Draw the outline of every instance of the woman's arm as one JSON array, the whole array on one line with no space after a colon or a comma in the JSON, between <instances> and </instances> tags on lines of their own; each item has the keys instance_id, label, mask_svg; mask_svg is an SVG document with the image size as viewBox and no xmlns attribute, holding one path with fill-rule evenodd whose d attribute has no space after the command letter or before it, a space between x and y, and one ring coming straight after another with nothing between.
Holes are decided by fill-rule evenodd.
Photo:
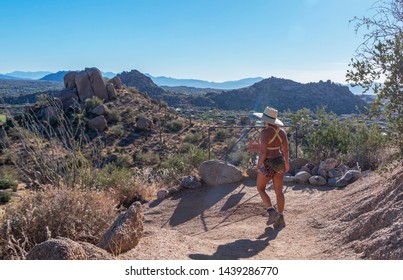
<instances>
[{"instance_id":1,"label":"woman's arm","mask_svg":"<svg viewBox=\"0 0 403 280\"><path fill-rule=\"evenodd\" d=\"M282 129L281 128L282 136L281 134L282 140L282 150L285 161L285 174L289 169L289 156L288 145L288 141L286 132Z\"/></svg>"}]
</instances>

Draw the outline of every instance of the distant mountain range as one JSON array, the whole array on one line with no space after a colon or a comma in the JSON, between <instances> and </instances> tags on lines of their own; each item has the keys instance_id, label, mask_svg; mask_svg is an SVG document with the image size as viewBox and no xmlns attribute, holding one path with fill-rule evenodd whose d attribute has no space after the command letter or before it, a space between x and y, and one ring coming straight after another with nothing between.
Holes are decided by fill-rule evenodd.
<instances>
[{"instance_id":1,"label":"distant mountain range","mask_svg":"<svg viewBox=\"0 0 403 280\"><path fill-rule=\"evenodd\" d=\"M47 71L12 71L14 72L6 73L5 75L17 78L24 79L29 79L36 80L41 78L49 74L51 74L51 72Z\"/></svg>"},{"instance_id":2,"label":"distant mountain range","mask_svg":"<svg viewBox=\"0 0 403 280\"><path fill-rule=\"evenodd\" d=\"M18 78L2 74L0 74L0 79L3 80L17 80L21 78Z\"/></svg>"},{"instance_id":3,"label":"distant mountain range","mask_svg":"<svg viewBox=\"0 0 403 280\"><path fill-rule=\"evenodd\" d=\"M176 87L181 86L197 88L203 88L220 89L225 90L236 89L250 86L262 80L262 77L250 78L245 78L240 80L221 82L211 82L202 80L194 79L179 79L168 77L162 76L158 77L154 77L149 74L144 74L151 78L153 82L159 86L163 86Z\"/></svg>"}]
</instances>

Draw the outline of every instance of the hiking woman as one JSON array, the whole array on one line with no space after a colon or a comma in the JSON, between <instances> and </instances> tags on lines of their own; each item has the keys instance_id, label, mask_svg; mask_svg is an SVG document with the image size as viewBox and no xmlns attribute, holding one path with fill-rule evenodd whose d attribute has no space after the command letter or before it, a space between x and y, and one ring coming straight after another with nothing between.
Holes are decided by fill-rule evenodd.
<instances>
[{"instance_id":1,"label":"hiking woman","mask_svg":"<svg viewBox=\"0 0 403 280\"><path fill-rule=\"evenodd\" d=\"M278 112L275 108L266 107L263 113L255 113L255 115L263 120L266 126L261 132L259 160L257 166L258 171L257 188L267 212L269 215L267 226L274 223L285 226L283 211L284 211L285 200L283 190L284 175L289 169L289 165L288 142L286 132L278 126L283 126L283 123L277 118ZM266 186L270 180L272 180L276 197L277 205L277 209L274 208L270 199L266 191Z\"/></svg>"}]
</instances>

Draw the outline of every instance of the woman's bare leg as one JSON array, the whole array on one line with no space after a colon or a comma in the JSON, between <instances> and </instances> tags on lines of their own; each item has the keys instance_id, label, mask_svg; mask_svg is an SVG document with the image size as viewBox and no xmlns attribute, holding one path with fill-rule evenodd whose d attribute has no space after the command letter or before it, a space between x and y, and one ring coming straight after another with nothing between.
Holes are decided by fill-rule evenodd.
<instances>
[{"instance_id":1,"label":"woman's bare leg","mask_svg":"<svg viewBox=\"0 0 403 280\"><path fill-rule=\"evenodd\" d=\"M263 202L265 208L271 207L272 205L270 198L267 193L266 191L266 187L270 179L261 174L261 172L258 172L257 185L257 189L260 195Z\"/></svg>"},{"instance_id":2,"label":"woman's bare leg","mask_svg":"<svg viewBox=\"0 0 403 280\"><path fill-rule=\"evenodd\" d=\"M277 205L277 209L279 213L283 213L285 204L285 199L283 191L283 187L284 175L283 173L276 173L273 178L273 184L276 196Z\"/></svg>"}]
</instances>

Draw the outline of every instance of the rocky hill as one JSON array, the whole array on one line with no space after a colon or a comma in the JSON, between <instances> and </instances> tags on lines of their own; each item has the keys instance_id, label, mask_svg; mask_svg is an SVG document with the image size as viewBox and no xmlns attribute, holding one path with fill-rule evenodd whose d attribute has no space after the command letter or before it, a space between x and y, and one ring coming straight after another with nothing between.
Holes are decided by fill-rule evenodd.
<instances>
[{"instance_id":1,"label":"rocky hill","mask_svg":"<svg viewBox=\"0 0 403 280\"><path fill-rule=\"evenodd\" d=\"M293 112L303 108L307 108L315 110L318 106L322 106L326 105L328 110L338 114L346 114L356 112L356 106L362 110L366 104L364 101L350 92L347 86L341 86L330 81L324 82L303 84L290 80L271 77L253 85L251 87L214 94L209 94L208 97L215 102L216 106L221 109L226 109L235 110L239 109L261 111L268 105L276 108L280 111L285 111L289 109Z\"/></svg>"},{"instance_id":2,"label":"rocky hill","mask_svg":"<svg viewBox=\"0 0 403 280\"><path fill-rule=\"evenodd\" d=\"M133 87L142 92L147 93L150 97L155 99L159 99L163 98L166 93L167 95L167 92L155 84L151 79L140 72L136 70L132 70L129 72L124 71L116 76L119 77L123 84L129 87Z\"/></svg>"},{"instance_id":3,"label":"rocky hill","mask_svg":"<svg viewBox=\"0 0 403 280\"><path fill-rule=\"evenodd\" d=\"M64 77L69 71L57 71L59 72L49 74L41 78L40 80L45 81L55 81L62 82L64 78Z\"/></svg>"},{"instance_id":4,"label":"rocky hill","mask_svg":"<svg viewBox=\"0 0 403 280\"><path fill-rule=\"evenodd\" d=\"M363 110L367 103L349 91L349 87L333 83L331 81L305 84L300 83L290 80L272 77L261 81L249 87L234 90L224 91L213 90L209 92L183 88L166 90L158 86L148 77L136 70L128 72L124 72L118 75L124 84L147 93L150 97L166 101L170 106L179 107L205 107L226 110L249 110L261 111L268 105L276 108L280 111L285 111L287 110L296 111L303 108L314 110L318 107L327 106L327 109L337 114L343 114L356 113L358 109ZM197 97L194 93L198 92Z\"/></svg>"}]
</instances>

